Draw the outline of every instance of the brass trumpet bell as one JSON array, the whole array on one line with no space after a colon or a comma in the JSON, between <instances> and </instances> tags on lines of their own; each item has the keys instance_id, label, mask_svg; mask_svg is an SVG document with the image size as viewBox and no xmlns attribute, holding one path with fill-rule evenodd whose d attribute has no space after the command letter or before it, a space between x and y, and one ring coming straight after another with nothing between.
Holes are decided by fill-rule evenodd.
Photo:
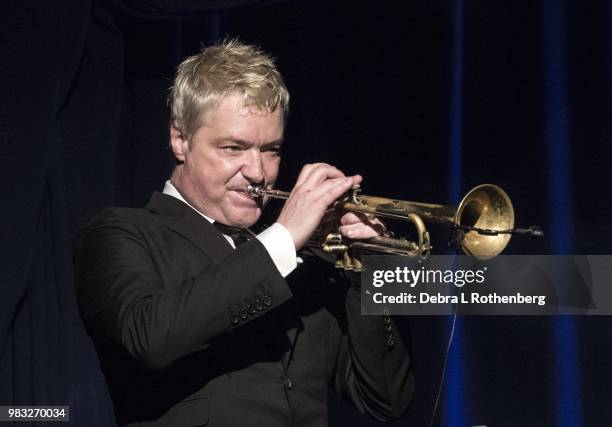
<instances>
[{"instance_id":1,"label":"brass trumpet bell","mask_svg":"<svg viewBox=\"0 0 612 427\"><path fill-rule=\"evenodd\" d=\"M483 184L474 188L465 195L457 208L453 222L459 225L500 231L513 229L515 216L513 206L509 197L500 187L490 184ZM469 255L479 259L490 259L501 253L507 245L511 237L511 234L484 235L472 230L463 235L462 249Z\"/></svg>"}]
</instances>

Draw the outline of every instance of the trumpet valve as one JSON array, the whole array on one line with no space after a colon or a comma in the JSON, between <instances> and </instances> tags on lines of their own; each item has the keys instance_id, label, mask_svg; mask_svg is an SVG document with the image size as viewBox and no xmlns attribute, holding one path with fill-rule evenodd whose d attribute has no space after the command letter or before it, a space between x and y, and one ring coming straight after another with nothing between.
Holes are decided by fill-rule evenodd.
<instances>
[{"instance_id":1,"label":"trumpet valve","mask_svg":"<svg viewBox=\"0 0 612 427\"><path fill-rule=\"evenodd\" d=\"M330 253L334 253L339 254L344 253L348 250L348 246L343 243L342 236L338 233L329 233L324 239L322 243L322 248L325 252Z\"/></svg>"}]
</instances>

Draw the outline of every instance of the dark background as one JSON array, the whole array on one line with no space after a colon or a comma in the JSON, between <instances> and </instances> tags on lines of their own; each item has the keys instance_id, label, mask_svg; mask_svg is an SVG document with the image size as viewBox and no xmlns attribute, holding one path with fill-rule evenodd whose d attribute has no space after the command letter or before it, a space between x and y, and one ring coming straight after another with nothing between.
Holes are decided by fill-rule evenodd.
<instances>
[{"instance_id":1,"label":"dark background","mask_svg":"<svg viewBox=\"0 0 612 427\"><path fill-rule=\"evenodd\" d=\"M70 404L73 426L112 426L112 414L93 348L80 323L73 295L71 242L80 223L96 208L112 205L141 207L168 176L172 165L167 145L167 93L175 67L184 57L228 34L259 45L275 57L292 95L279 188L289 190L304 162L326 161L349 173L364 175L364 193L418 201L451 202L478 183L493 182L505 189L513 200L519 225L541 224L548 236L542 241L513 238L506 253L535 254L558 253L611 254L611 197L612 1L517 0L512 2L473 0L396 2L256 1L142 1L50 0L24 4L11 0L0 6L0 117L2 220L0 229L2 285L0 297L0 404ZM460 317L457 321L434 425L608 426L612 415L612 339L610 318ZM418 388L409 414L393 425L430 425L453 319L437 317L397 319L413 346ZM334 397L330 404L330 425L375 425ZM438 253L445 253L446 230L432 226ZM397 224L400 235L410 229Z\"/></svg>"}]
</instances>

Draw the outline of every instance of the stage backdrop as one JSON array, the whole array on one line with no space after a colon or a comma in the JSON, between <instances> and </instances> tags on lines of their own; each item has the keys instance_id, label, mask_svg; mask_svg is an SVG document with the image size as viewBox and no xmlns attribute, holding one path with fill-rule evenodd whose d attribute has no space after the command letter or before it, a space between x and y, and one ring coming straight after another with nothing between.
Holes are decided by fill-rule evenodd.
<instances>
[{"instance_id":1,"label":"stage backdrop","mask_svg":"<svg viewBox=\"0 0 612 427\"><path fill-rule=\"evenodd\" d=\"M0 7L0 89L1 187L3 214L1 228L0 369L0 404L71 404L72 426L112 426L112 411L93 348L81 325L73 295L71 243L78 226L94 209L111 205L141 207L168 176L172 164L167 146L168 111L165 100L175 67L182 58L227 35L258 44L276 57L292 96L279 188L290 189L303 163L325 160L348 172L364 175L364 193L411 200L451 202L477 183L492 182L504 187L513 199L519 225L541 224L548 236L542 241L513 239L507 253L526 254L565 253L611 254L611 95L612 1L604 0L581 1L521 0L512 2L464 0L406 2L250 1L135 1L50 0L24 4L9 2ZM612 339L610 318L458 317L398 318L405 336L412 341L418 387L409 415L392 425L498 425L603 426L612 418ZM379 425L358 416L336 397L330 403L331 425ZM434 228L437 253L445 253L446 231ZM454 333L443 383L441 377L451 329ZM393 224L400 235L410 228Z\"/></svg>"}]
</instances>

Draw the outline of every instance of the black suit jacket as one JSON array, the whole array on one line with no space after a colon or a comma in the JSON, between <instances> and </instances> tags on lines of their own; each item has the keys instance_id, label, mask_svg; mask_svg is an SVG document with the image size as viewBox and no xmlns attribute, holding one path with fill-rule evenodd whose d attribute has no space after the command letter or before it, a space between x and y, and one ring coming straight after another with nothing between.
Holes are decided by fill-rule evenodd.
<instances>
[{"instance_id":1,"label":"black suit jacket","mask_svg":"<svg viewBox=\"0 0 612 427\"><path fill-rule=\"evenodd\" d=\"M380 420L396 417L404 411L411 397L414 383L408 351L386 318L360 315L359 291L342 285L343 278L319 258L307 252L302 253L306 261L284 280L263 245L255 238L234 250L214 227L183 202L161 193L155 193L145 209L108 208L96 215L83 230L77 241L75 264L77 295L82 317L98 351L120 425L175 426L312 426L327 425L327 389L332 384L361 410Z\"/></svg>"}]
</instances>

